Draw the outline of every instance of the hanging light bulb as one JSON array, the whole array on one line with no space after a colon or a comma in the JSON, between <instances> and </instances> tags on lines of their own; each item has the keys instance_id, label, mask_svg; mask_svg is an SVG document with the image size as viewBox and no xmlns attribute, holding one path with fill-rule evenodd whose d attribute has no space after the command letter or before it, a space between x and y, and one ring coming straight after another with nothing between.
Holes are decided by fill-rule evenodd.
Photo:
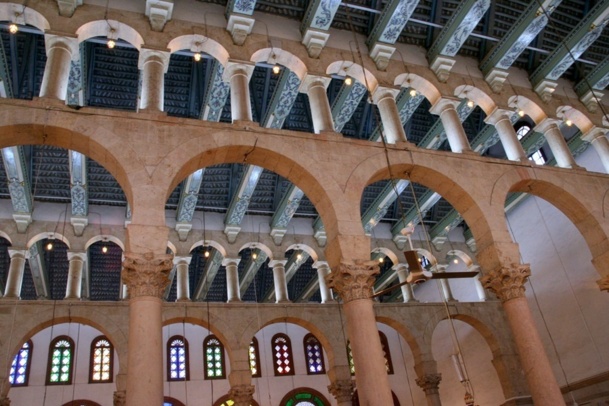
<instances>
[{"instance_id":1,"label":"hanging light bulb","mask_svg":"<svg viewBox=\"0 0 609 406\"><path fill-rule=\"evenodd\" d=\"M571 127L573 124L572 120L568 119L565 122L565 124L569 127Z\"/></svg>"},{"instance_id":2,"label":"hanging light bulb","mask_svg":"<svg viewBox=\"0 0 609 406\"><path fill-rule=\"evenodd\" d=\"M346 77L345 82L344 80L345 85L349 86L352 85L352 78L348 77Z\"/></svg>"},{"instance_id":3,"label":"hanging light bulb","mask_svg":"<svg viewBox=\"0 0 609 406\"><path fill-rule=\"evenodd\" d=\"M195 52L197 53L194 53L193 57L195 62L200 62L202 58L202 56L200 52Z\"/></svg>"},{"instance_id":4,"label":"hanging light bulb","mask_svg":"<svg viewBox=\"0 0 609 406\"><path fill-rule=\"evenodd\" d=\"M47 251L51 251L53 249L53 245L52 241L49 241L47 245L46 246Z\"/></svg>"},{"instance_id":5,"label":"hanging light bulb","mask_svg":"<svg viewBox=\"0 0 609 406\"><path fill-rule=\"evenodd\" d=\"M116 42L112 39L108 39L107 43L107 47L110 49L112 49L116 46Z\"/></svg>"},{"instance_id":6,"label":"hanging light bulb","mask_svg":"<svg viewBox=\"0 0 609 406\"><path fill-rule=\"evenodd\" d=\"M19 31L19 27L18 26L16 23L11 23L9 26L9 31L11 34L15 34Z\"/></svg>"},{"instance_id":7,"label":"hanging light bulb","mask_svg":"<svg viewBox=\"0 0 609 406\"><path fill-rule=\"evenodd\" d=\"M524 117L525 114L523 110L521 109L519 109L517 113L519 117Z\"/></svg>"},{"instance_id":8,"label":"hanging light bulb","mask_svg":"<svg viewBox=\"0 0 609 406\"><path fill-rule=\"evenodd\" d=\"M458 258L454 258L453 261L454 264L458 264L459 261Z\"/></svg>"},{"instance_id":9,"label":"hanging light bulb","mask_svg":"<svg viewBox=\"0 0 609 406\"><path fill-rule=\"evenodd\" d=\"M474 107L475 103L471 100L468 100L467 103L468 108L470 108L470 109Z\"/></svg>"},{"instance_id":10,"label":"hanging light bulb","mask_svg":"<svg viewBox=\"0 0 609 406\"><path fill-rule=\"evenodd\" d=\"M384 263L384 257L379 257L378 261L380 262L378 263L382 263L380 264Z\"/></svg>"},{"instance_id":11,"label":"hanging light bulb","mask_svg":"<svg viewBox=\"0 0 609 406\"><path fill-rule=\"evenodd\" d=\"M102 245L102 253L106 254L108 252L108 248L105 244L103 247Z\"/></svg>"},{"instance_id":12,"label":"hanging light bulb","mask_svg":"<svg viewBox=\"0 0 609 406\"><path fill-rule=\"evenodd\" d=\"M412 88L411 88L409 92L409 95L412 97L416 97L418 93L417 94L417 90L416 90Z\"/></svg>"},{"instance_id":13,"label":"hanging light bulb","mask_svg":"<svg viewBox=\"0 0 609 406\"><path fill-rule=\"evenodd\" d=\"M302 255L303 254L299 253L297 255L297 260L301 260L302 259Z\"/></svg>"},{"instance_id":14,"label":"hanging light bulb","mask_svg":"<svg viewBox=\"0 0 609 406\"><path fill-rule=\"evenodd\" d=\"M272 69L273 73L275 74L279 74L281 69L282 68L278 65L274 65Z\"/></svg>"},{"instance_id":15,"label":"hanging light bulb","mask_svg":"<svg viewBox=\"0 0 609 406\"><path fill-rule=\"evenodd\" d=\"M257 259L257 253L254 251L252 254L252 258L255 259Z\"/></svg>"},{"instance_id":16,"label":"hanging light bulb","mask_svg":"<svg viewBox=\"0 0 609 406\"><path fill-rule=\"evenodd\" d=\"M208 250L205 250L204 253L204 257L207 258L211 255L210 254Z\"/></svg>"}]
</instances>

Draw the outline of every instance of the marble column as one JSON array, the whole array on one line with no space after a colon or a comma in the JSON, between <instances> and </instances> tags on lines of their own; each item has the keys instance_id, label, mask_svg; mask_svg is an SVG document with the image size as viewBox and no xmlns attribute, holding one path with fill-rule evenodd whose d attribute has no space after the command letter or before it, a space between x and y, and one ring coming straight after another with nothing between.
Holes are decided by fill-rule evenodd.
<instances>
[{"instance_id":1,"label":"marble column","mask_svg":"<svg viewBox=\"0 0 609 406\"><path fill-rule=\"evenodd\" d=\"M252 121L251 101L249 87L249 81L254 69L253 65L245 63L233 62L229 62L224 73L224 79L230 83L231 111L232 121Z\"/></svg>"},{"instance_id":2,"label":"marble column","mask_svg":"<svg viewBox=\"0 0 609 406\"><path fill-rule=\"evenodd\" d=\"M327 279L329 286L337 292L342 299L347 328L347 332L350 342L354 361L356 368L356 376L360 405L365 406L388 405L393 404L392 396L386 369L385 361L377 328L375 315L371 298L375 277L379 272L378 263L373 261L356 260L352 262L341 262L339 266L328 275Z\"/></svg>"},{"instance_id":3,"label":"marble column","mask_svg":"<svg viewBox=\"0 0 609 406\"><path fill-rule=\"evenodd\" d=\"M383 134L387 143L394 144L397 142L406 142L407 138L403 128L396 102L395 97L398 91L394 89L379 88L375 92L373 96L373 101L378 107L383 127Z\"/></svg>"},{"instance_id":4,"label":"marble column","mask_svg":"<svg viewBox=\"0 0 609 406\"><path fill-rule=\"evenodd\" d=\"M534 128L535 131L543 133L554 156L558 167L567 168L573 168L578 167L576 163L564 137L558 125L558 120L546 119Z\"/></svg>"},{"instance_id":5,"label":"marble column","mask_svg":"<svg viewBox=\"0 0 609 406\"><path fill-rule=\"evenodd\" d=\"M170 54L167 52L148 49L141 49L139 56L138 67L142 72L142 80L139 107L142 110L155 111L162 112L164 107L164 76L168 68Z\"/></svg>"},{"instance_id":6,"label":"marble column","mask_svg":"<svg viewBox=\"0 0 609 406\"><path fill-rule=\"evenodd\" d=\"M78 54L78 42L77 38L49 34L45 34L45 43L47 55L47 59L44 72L39 96L53 98L61 100L66 100L71 62Z\"/></svg>"},{"instance_id":7,"label":"marble column","mask_svg":"<svg viewBox=\"0 0 609 406\"><path fill-rule=\"evenodd\" d=\"M317 269L319 286L320 293L321 299L321 303L334 303L335 301L333 298L331 290L328 286L326 279L327 275L331 273L328 263L324 261L317 261L313 264L313 268Z\"/></svg>"},{"instance_id":8,"label":"marble column","mask_svg":"<svg viewBox=\"0 0 609 406\"><path fill-rule=\"evenodd\" d=\"M28 255L28 250L10 249L8 251L10 258L10 263L4 295L3 298L19 299L22 285L26 259Z\"/></svg>"},{"instance_id":9,"label":"marble column","mask_svg":"<svg viewBox=\"0 0 609 406\"><path fill-rule=\"evenodd\" d=\"M328 390L331 395L336 399L338 406L352 406L352 402L354 390L353 381L350 379L346 379L344 380L336 380L329 385L328 386Z\"/></svg>"},{"instance_id":10,"label":"marble column","mask_svg":"<svg viewBox=\"0 0 609 406\"><path fill-rule=\"evenodd\" d=\"M327 87L331 80L331 78L311 75L307 75L303 81L301 88L301 91L308 95L311 112L311 117L313 122L314 132L318 134L325 131L334 131L334 126L331 109L326 91Z\"/></svg>"},{"instance_id":11,"label":"marble column","mask_svg":"<svg viewBox=\"0 0 609 406\"><path fill-rule=\"evenodd\" d=\"M495 293L501 301L508 320L519 355L531 395L536 406L556 406L565 405L565 403L531 313L525 293L524 285L531 273L529 266L517 264L496 269L488 273L480 279L484 287Z\"/></svg>"},{"instance_id":12,"label":"marble column","mask_svg":"<svg viewBox=\"0 0 609 406\"><path fill-rule=\"evenodd\" d=\"M276 303L283 303L290 302L288 295L287 284L286 280L285 267L287 260L274 260L269 262L269 266L272 267L275 293Z\"/></svg>"},{"instance_id":13,"label":"marble column","mask_svg":"<svg viewBox=\"0 0 609 406\"><path fill-rule=\"evenodd\" d=\"M526 162L527 158L526 154L518 138L507 111L500 109L495 109L485 120L486 123L490 125L494 125L506 154L508 160Z\"/></svg>"},{"instance_id":14,"label":"marble column","mask_svg":"<svg viewBox=\"0 0 609 406\"><path fill-rule=\"evenodd\" d=\"M247 385L243 384L245 385L240 385L232 386L229 392L229 397L235 402L235 406L250 406L253 399L253 395L255 391L255 387L252 385Z\"/></svg>"},{"instance_id":15,"label":"marble column","mask_svg":"<svg viewBox=\"0 0 609 406\"><path fill-rule=\"evenodd\" d=\"M191 257L190 256L186 257L174 257L174 263L176 267L177 289L176 302L191 301L190 295L189 276L189 265L191 261Z\"/></svg>"},{"instance_id":16,"label":"marble column","mask_svg":"<svg viewBox=\"0 0 609 406\"><path fill-rule=\"evenodd\" d=\"M455 107L460 103L460 100L443 98L432 107L429 111L433 114L439 115L442 123L452 152L459 153L471 150L466 134L458 114Z\"/></svg>"},{"instance_id":17,"label":"marble column","mask_svg":"<svg viewBox=\"0 0 609 406\"><path fill-rule=\"evenodd\" d=\"M589 142L593 147L597 153L606 172L609 173L609 141L604 133L608 130L595 127L582 136L582 140Z\"/></svg>"},{"instance_id":18,"label":"marble column","mask_svg":"<svg viewBox=\"0 0 609 406\"><path fill-rule=\"evenodd\" d=\"M236 302L241 302L239 284L238 265L240 261L240 258L234 259L230 258L226 258L222 261L222 265L226 267L227 289L227 303Z\"/></svg>"},{"instance_id":19,"label":"marble column","mask_svg":"<svg viewBox=\"0 0 609 406\"><path fill-rule=\"evenodd\" d=\"M439 279L442 290L444 300L448 302L453 302L458 301L454 297L448 279ZM445 273L448 266L444 264L435 264L436 272L441 273Z\"/></svg>"},{"instance_id":20,"label":"marble column","mask_svg":"<svg viewBox=\"0 0 609 406\"><path fill-rule=\"evenodd\" d=\"M64 299L69 300L81 300L82 282L82 278L83 272L87 258L87 254L84 252L68 252L69 267L68 272L68 276L66 288L66 294Z\"/></svg>"},{"instance_id":21,"label":"marble column","mask_svg":"<svg viewBox=\"0 0 609 406\"><path fill-rule=\"evenodd\" d=\"M129 298L128 372L127 370L126 405L157 405L162 404L164 395L163 390L164 375L163 360L162 317L162 298L169 281L168 276L173 266L172 256L168 254L162 255L156 255L151 252L144 255L126 252L123 267L123 280L128 286Z\"/></svg>"},{"instance_id":22,"label":"marble column","mask_svg":"<svg viewBox=\"0 0 609 406\"><path fill-rule=\"evenodd\" d=\"M422 388L425 393L428 406L441 406L442 404L440 399L439 390L439 385L441 381L441 373L428 373L416 379L415 381L418 386Z\"/></svg>"},{"instance_id":23,"label":"marble column","mask_svg":"<svg viewBox=\"0 0 609 406\"><path fill-rule=\"evenodd\" d=\"M400 287L402 292L403 300L404 303L417 302L419 301L415 298L413 289L411 284L405 284ZM396 270L397 275L400 283L406 282L408 274L408 264L398 264L394 266Z\"/></svg>"}]
</instances>

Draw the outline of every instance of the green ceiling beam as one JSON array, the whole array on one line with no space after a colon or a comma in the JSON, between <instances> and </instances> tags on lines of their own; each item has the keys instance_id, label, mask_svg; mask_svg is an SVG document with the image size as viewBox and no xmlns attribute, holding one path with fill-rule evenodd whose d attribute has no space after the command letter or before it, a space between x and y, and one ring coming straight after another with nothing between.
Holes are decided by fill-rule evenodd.
<instances>
[{"instance_id":1,"label":"green ceiling beam","mask_svg":"<svg viewBox=\"0 0 609 406\"><path fill-rule=\"evenodd\" d=\"M282 242L283 238L287 232L289 222L290 222L299 206L301 201L304 196L304 192L293 184L290 184L276 210L271 221L271 235L275 243L279 245Z\"/></svg>"},{"instance_id":2,"label":"green ceiling beam","mask_svg":"<svg viewBox=\"0 0 609 406\"><path fill-rule=\"evenodd\" d=\"M232 199L226 214L224 222L225 226L224 232L227 236L229 242L234 243L241 228L241 223L246 213L252 196L263 171L263 168L252 165L245 165L244 172L237 190Z\"/></svg>"},{"instance_id":3,"label":"green ceiling beam","mask_svg":"<svg viewBox=\"0 0 609 406\"><path fill-rule=\"evenodd\" d=\"M211 63L211 73L205 88L205 97L202 106L202 110L200 115L201 119L209 121L217 122L220 120L222 111L226 103L226 101L230 93L230 84L223 81L224 67L218 60L213 59Z\"/></svg>"},{"instance_id":4,"label":"green ceiling beam","mask_svg":"<svg viewBox=\"0 0 609 406\"><path fill-rule=\"evenodd\" d=\"M28 261L38 300L39 299L50 299L50 290L48 274L42 253L42 246L41 241L38 241L29 248L29 256Z\"/></svg>"},{"instance_id":5,"label":"green ceiling beam","mask_svg":"<svg viewBox=\"0 0 609 406\"><path fill-rule=\"evenodd\" d=\"M194 301L206 301L208 293L216 277L224 258L220 252L214 248L210 250L211 255L207 260L201 277L196 286L192 299Z\"/></svg>"},{"instance_id":6,"label":"green ceiling beam","mask_svg":"<svg viewBox=\"0 0 609 406\"><path fill-rule=\"evenodd\" d=\"M6 147L1 150L10 195L13 208L13 217L16 223L19 232L24 233L29 225L32 221L33 202L31 192L31 185L26 168L24 151L22 146L15 146L11 147Z\"/></svg>"},{"instance_id":7,"label":"green ceiling beam","mask_svg":"<svg viewBox=\"0 0 609 406\"><path fill-rule=\"evenodd\" d=\"M251 284L258 271L268 258L267 254L263 250L257 249L253 249L253 253L256 253L257 258L250 257L247 262L244 266L242 275L240 279L240 284L239 284L241 295L242 296L244 295Z\"/></svg>"},{"instance_id":8,"label":"green ceiling beam","mask_svg":"<svg viewBox=\"0 0 609 406\"><path fill-rule=\"evenodd\" d=\"M334 122L336 132L341 132L344 126L351 118L358 106L361 100L367 93L366 87L362 84L353 79L353 83L351 85L343 84L331 107L332 115Z\"/></svg>"},{"instance_id":9,"label":"green ceiling beam","mask_svg":"<svg viewBox=\"0 0 609 406\"><path fill-rule=\"evenodd\" d=\"M88 182L87 178L88 170L88 165L86 156L76 151L69 150L70 185L71 195L71 223L73 226L75 235L82 236L84 229L88 224Z\"/></svg>"},{"instance_id":10,"label":"green ceiling beam","mask_svg":"<svg viewBox=\"0 0 609 406\"><path fill-rule=\"evenodd\" d=\"M185 241L189 232L192 228L192 222L198 199L202 179L205 169L199 169L187 177L182 187L179 201L176 213L176 220L177 220L175 228L181 241Z\"/></svg>"},{"instance_id":11,"label":"green ceiling beam","mask_svg":"<svg viewBox=\"0 0 609 406\"><path fill-rule=\"evenodd\" d=\"M401 193L405 190L409 183L407 180L396 180L395 182L390 180L376 198L362 217L362 223L365 233L370 234L374 228L386 214L389 208L396 200Z\"/></svg>"},{"instance_id":12,"label":"green ceiling beam","mask_svg":"<svg viewBox=\"0 0 609 406\"><path fill-rule=\"evenodd\" d=\"M286 118L289 114L296 99L298 94L301 82L297 75L293 72L286 68L281 68L280 76L277 84L264 117L261 121L261 127L270 128L281 129Z\"/></svg>"}]
</instances>

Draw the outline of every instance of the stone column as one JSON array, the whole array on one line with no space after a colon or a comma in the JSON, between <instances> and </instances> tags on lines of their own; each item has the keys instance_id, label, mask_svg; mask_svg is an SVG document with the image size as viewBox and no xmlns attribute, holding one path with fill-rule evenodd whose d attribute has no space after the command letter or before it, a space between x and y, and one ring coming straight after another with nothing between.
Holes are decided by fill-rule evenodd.
<instances>
[{"instance_id":1,"label":"stone column","mask_svg":"<svg viewBox=\"0 0 609 406\"><path fill-rule=\"evenodd\" d=\"M460 100L454 99L443 98L432 107L429 111L433 114L439 115L445 131L452 152L459 153L467 151L471 151L467 137L458 114L455 107L460 103Z\"/></svg>"},{"instance_id":2,"label":"stone column","mask_svg":"<svg viewBox=\"0 0 609 406\"><path fill-rule=\"evenodd\" d=\"M527 158L526 154L517 136L507 111L500 109L495 109L485 120L486 124L494 125L506 154L508 160L526 162Z\"/></svg>"},{"instance_id":3,"label":"stone column","mask_svg":"<svg viewBox=\"0 0 609 406\"><path fill-rule=\"evenodd\" d=\"M520 358L523 369L535 406L554 406L565 405L564 400L539 335L526 298L524 285L531 273L528 265L514 265L507 267L502 267L492 271L480 278L484 287L494 292L501 301L509 323Z\"/></svg>"},{"instance_id":4,"label":"stone column","mask_svg":"<svg viewBox=\"0 0 609 406\"><path fill-rule=\"evenodd\" d=\"M2 396L4 397L0 397L0 406L11 406L11 403L10 398L6 397Z\"/></svg>"},{"instance_id":5,"label":"stone column","mask_svg":"<svg viewBox=\"0 0 609 406\"><path fill-rule=\"evenodd\" d=\"M327 277L328 285L337 291L342 299L348 335L356 368L356 378L360 405L365 406L388 405L393 404L392 396L387 374L385 362L377 327L371 296L375 278L379 271L376 261L355 260L354 262L341 262L338 269L332 271Z\"/></svg>"},{"instance_id":6,"label":"stone column","mask_svg":"<svg viewBox=\"0 0 609 406\"><path fill-rule=\"evenodd\" d=\"M87 254L84 252L68 252L69 268L66 289L66 294L64 299L69 300L81 300L82 280L82 276L85 263L87 259Z\"/></svg>"},{"instance_id":7,"label":"stone column","mask_svg":"<svg viewBox=\"0 0 609 406\"><path fill-rule=\"evenodd\" d=\"M287 284L286 280L285 267L287 260L274 260L269 262L269 266L272 267L275 293L276 303L283 303L290 302L288 295Z\"/></svg>"},{"instance_id":8,"label":"stone column","mask_svg":"<svg viewBox=\"0 0 609 406\"><path fill-rule=\"evenodd\" d=\"M346 379L344 380L336 380L329 385L328 386L328 391L334 396L337 401L337 406L352 406L352 400L354 391L353 382L351 379Z\"/></svg>"},{"instance_id":9,"label":"stone column","mask_svg":"<svg viewBox=\"0 0 609 406\"><path fill-rule=\"evenodd\" d=\"M11 259L7 279L5 291L3 298L19 299L22 285L26 259L28 255L28 250L9 249L8 252Z\"/></svg>"},{"instance_id":10,"label":"stone column","mask_svg":"<svg viewBox=\"0 0 609 406\"><path fill-rule=\"evenodd\" d=\"M604 167L606 172L609 173L609 141L606 136L605 131L607 130L595 127L582 136L582 140L589 142L593 147L597 153Z\"/></svg>"},{"instance_id":11,"label":"stone column","mask_svg":"<svg viewBox=\"0 0 609 406\"><path fill-rule=\"evenodd\" d=\"M403 297L403 302L405 303L414 302L418 302L415 297L412 287L410 284L401 285L401 289ZM394 266L396 270L397 275L400 283L406 282L408 274L408 264L398 264Z\"/></svg>"},{"instance_id":12,"label":"stone column","mask_svg":"<svg viewBox=\"0 0 609 406\"><path fill-rule=\"evenodd\" d=\"M113 395L113 406L125 406L126 404L126 391L115 391Z\"/></svg>"},{"instance_id":13,"label":"stone column","mask_svg":"<svg viewBox=\"0 0 609 406\"><path fill-rule=\"evenodd\" d=\"M333 298L331 290L328 286L326 280L326 276L331 273L328 263L324 261L317 261L313 264L313 268L317 269L318 277L319 287L321 298L321 303L334 303L335 301Z\"/></svg>"},{"instance_id":14,"label":"stone column","mask_svg":"<svg viewBox=\"0 0 609 406\"><path fill-rule=\"evenodd\" d=\"M457 301L453 296L449 281L446 279L441 278L439 281L442 288L443 297L445 301L449 302L453 302ZM448 266L444 264L437 264L436 266L435 264L436 272L441 273L445 273L446 270Z\"/></svg>"},{"instance_id":15,"label":"stone column","mask_svg":"<svg viewBox=\"0 0 609 406\"><path fill-rule=\"evenodd\" d=\"M39 96L65 100L67 95L67 91L71 62L74 56L78 56L78 40L74 38L49 34L45 34L45 42L47 58L40 91Z\"/></svg>"},{"instance_id":16,"label":"stone column","mask_svg":"<svg viewBox=\"0 0 609 406\"><path fill-rule=\"evenodd\" d=\"M479 278L483 275L479 274L478 277L473 278L476 289L477 294L480 301L485 301L489 300L488 294L486 290L482 284ZM471 265L467 270L467 271L474 272L480 272L480 267L476 265Z\"/></svg>"},{"instance_id":17,"label":"stone column","mask_svg":"<svg viewBox=\"0 0 609 406\"><path fill-rule=\"evenodd\" d=\"M407 140L400 117L395 98L397 90L378 87L373 96L374 103L378 106L383 128L383 134L385 137L387 143L394 144L397 142L406 142Z\"/></svg>"},{"instance_id":18,"label":"stone column","mask_svg":"<svg viewBox=\"0 0 609 406\"><path fill-rule=\"evenodd\" d=\"M142 110L157 111L162 112L164 107L164 75L167 71L168 67L170 54L168 52L146 49L141 49L139 56L138 67L142 72L142 80L139 107Z\"/></svg>"},{"instance_id":19,"label":"stone column","mask_svg":"<svg viewBox=\"0 0 609 406\"><path fill-rule=\"evenodd\" d=\"M558 121L551 119L545 119L533 129L536 131L543 133L556 160L558 166L564 168L573 168L578 167L562 133L558 125Z\"/></svg>"},{"instance_id":20,"label":"stone column","mask_svg":"<svg viewBox=\"0 0 609 406\"><path fill-rule=\"evenodd\" d=\"M229 62L224 73L224 79L230 83L231 111L232 121L252 121L251 100L250 101L249 81L254 69L253 65L245 63Z\"/></svg>"},{"instance_id":21,"label":"stone column","mask_svg":"<svg viewBox=\"0 0 609 406\"><path fill-rule=\"evenodd\" d=\"M311 111L311 117L313 122L314 132L318 134L325 131L334 131L334 126L331 109L326 91L327 87L332 78L319 76L307 75L303 81L301 88L301 91L307 94L309 98L309 103Z\"/></svg>"},{"instance_id":22,"label":"stone column","mask_svg":"<svg viewBox=\"0 0 609 406\"><path fill-rule=\"evenodd\" d=\"M174 263L176 267L177 289L177 293L176 302L191 301L190 295L189 276L189 265L191 261L191 257L174 257Z\"/></svg>"},{"instance_id":23,"label":"stone column","mask_svg":"<svg viewBox=\"0 0 609 406\"><path fill-rule=\"evenodd\" d=\"M226 258L222 261L222 265L226 267L227 289L227 303L236 302L241 302L240 295L239 280L238 269L238 265L240 261L240 258L234 259Z\"/></svg>"},{"instance_id":24,"label":"stone column","mask_svg":"<svg viewBox=\"0 0 609 406\"><path fill-rule=\"evenodd\" d=\"M169 283L168 276L173 266L171 255L156 255L151 252L144 255L126 252L124 256L123 281L128 285L129 295L129 325L128 348L128 362L126 400L126 405L158 405L163 403L163 378L164 370L163 365L162 314L162 298L166 287Z\"/></svg>"},{"instance_id":25,"label":"stone column","mask_svg":"<svg viewBox=\"0 0 609 406\"><path fill-rule=\"evenodd\" d=\"M250 406L253 399L253 395L255 391L255 387L252 385L237 385L230 388L229 393L229 397L235 402L235 406Z\"/></svg>"},{"instance_id":26,"label":"stone column","mask_svg":"<svg viewBox=\"0 0 609 406\"><path fill-rule=\"evenodd\" d=\"M427 405L430 406L441 406L441 402L439 392L439 385L441 381L441 373L430 373L424 375L421 377L416 379L415 381L418 386L422 388L426 395Z\"/></svg>"}]
</instances>

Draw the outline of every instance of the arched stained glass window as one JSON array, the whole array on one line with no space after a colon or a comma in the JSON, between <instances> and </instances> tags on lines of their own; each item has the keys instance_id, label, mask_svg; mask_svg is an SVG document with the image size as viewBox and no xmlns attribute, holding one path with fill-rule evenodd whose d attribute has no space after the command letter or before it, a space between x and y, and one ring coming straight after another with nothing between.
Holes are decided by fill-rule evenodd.
<instances>
[{"instance_id":1,"label":"arched stained glass window","mask_svg":"<svg viewBox=\"0 0 609 406\"><path fill-rule=\"evenodd\" d=\"M72 379L74 344L73 340L67 336L59 336L51 342L49 350L49 361L47 371L47 385L67 385L71 384Z\"/></svg>"},{"instance_id":2,"label":"arched stained glass window","mask_svg":"<svg viewBox=\"0 0 609 406\"><path fill-rule=\"evenodd\" d=\"M294 369L291 345L290 339L286 334L279 333L272 337L272 343L274 364L275 376L294 375Z\"/></svg>"},{"instance_id":3,"label":"arched stained glass window","mask_svg":"<svg viewBox=\"0 0 609 406\"><path fill-rule=\"evenodd\" d=\"M280 406L329 406L330 404L324 396L319 392L311 388L297 388L288 393L282 400L280 403Z\"/></svg>"},{"instance_id":4,"label":"arched stained glass window","mask_svg":"<svg viewBox=\"0 0 609 406\"><path fill-rule=\"evenodd\" d=\"M205 379L221 379L225 378L224 353L224 348L222 344L216 336L210 335L204 340L203 348L205 360L204 361Z\"/></svg>"},{"instance_id":5,"label":"arched stained glass window","mask_svg":"<svg viewBox=\"0 0 609 406\"><path fill-rule=\"evenodd\" d=\"M385 334L379 331L379 334L382 348L383 354L385 358L385 363L388 375L389 374L394 374L393 370L390 352L388 342L386 337Z\"/></svg>"},{"instance_id":6,"label":"arched stained glass window","mask_svg":"<svg viewBox=\"0 0 609 406\"><path fill-rule=\"evenodd\" d=\"M28 382L30 366L30 362L33 346L32 342L29 340L23 344L23 345L13 360L9 375L9 381L12 386L27 386Z\"/></svg>"},{"instance_id":7,"label":"arched stained glass window","mask_svg":"<svg viewBox=\"0 0 609 406\"><path fill-rule=\"evenodd\" d=\"M109 340L104 336L100 336L93 340L91 346L89 381L91 383L108 383L113 381L113 347Z\"/></svg>"},{"instance_id":8,"label":"arched stained glass window","mask_svg":"<svg viewBox=\"0 0 609 406\"><path fill-rule=\"evenodd\" d=\"M304 337L303 342L304 349L305 353L305 357L307 365L307 374L311 375L314 374L325 374L325 367L323 353L323 349L319 341L313 334L309 333Z\"/></svg>"},{"instance_id":9,"label":"arched stained glass window","mask_svg":"<svg viewBox=\"0 0 609 406\"><path fill-rule=\"evenodd\" d=\"M168 340L167 347L167 355L168 381L174 381L189 380L188 353L188 344L185 338L181 336L173 336Z\"/></svg>"},{"instance_id":10,"label":"arched stained glass window","mask_svg":"<svg viewBox=\"0 0 609 406\"><path fill-rule=\"evenodd\" d=\"M254 336L249 347L249 361L250 369L252 373L252 377L260 377L261 375L258 341Z\"/></svg>"},{"instance_id":11,"label":"arched stained glass window","mask_svg":"<svg viewBox=\"0 0 609 406\"><path fill-rule=\"evenodd\" d=\"M214 402L213 406L234 406L235 402L231 399L229 395L225 395L220 398L216 401ZM259 406L259 405L256 401L252 399L251 406Z\"/></svg>"}]
</instances>

